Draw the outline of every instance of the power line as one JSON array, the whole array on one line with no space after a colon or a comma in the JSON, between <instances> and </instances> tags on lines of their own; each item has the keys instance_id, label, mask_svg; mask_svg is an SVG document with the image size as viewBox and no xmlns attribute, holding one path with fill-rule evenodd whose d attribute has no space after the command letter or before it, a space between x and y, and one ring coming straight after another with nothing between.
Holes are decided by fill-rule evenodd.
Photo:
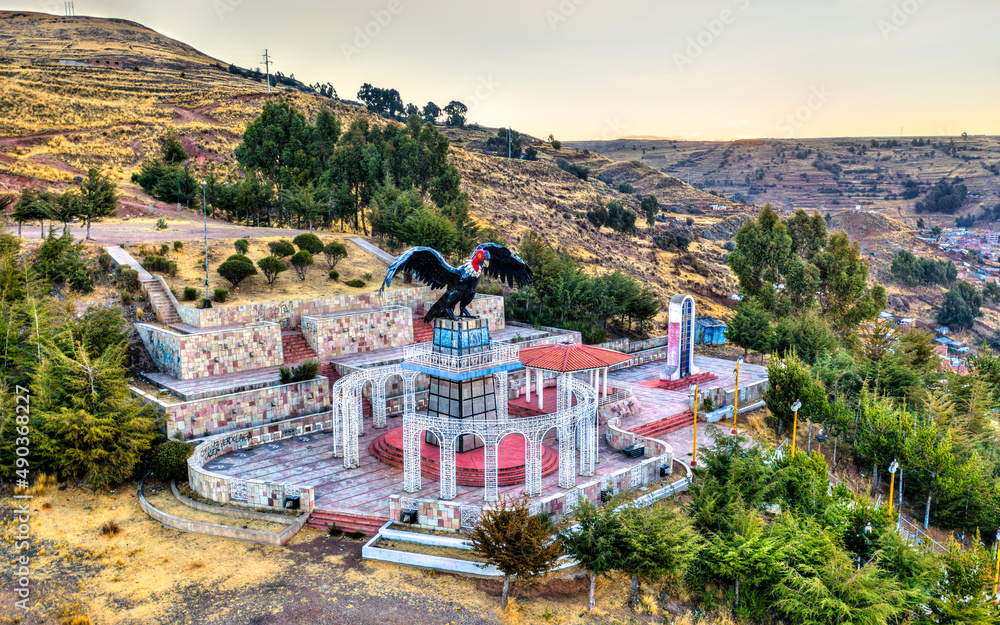
<instances>
[{"instance_id":1,"label":"power line","mask_svg":"<svg viewBox=\"0 0 1000 625\"><path fill-rule=\"evenodd\" d=\"M269 56L267 48L263 56L263 61L265 65L267 85L267 93L270 94L270 82L269 65L273 62Z\"/></svg>"}]
</instances>

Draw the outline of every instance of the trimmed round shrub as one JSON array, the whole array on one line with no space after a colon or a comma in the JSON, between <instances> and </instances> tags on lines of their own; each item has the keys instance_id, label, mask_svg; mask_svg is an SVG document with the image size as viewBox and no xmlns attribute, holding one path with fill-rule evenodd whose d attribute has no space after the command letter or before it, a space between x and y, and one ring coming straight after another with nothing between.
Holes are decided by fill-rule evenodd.
<instances>
[{"instance_id":1,"label":"trimmed round shrub","mask_svg":"<svg viewBox=\"0 0 1000 625\"><path fill-rule=\"evenodd\" d=\"M268 247L274 257L283 258L291 256L295 253L295 249L291 242L282 239L281 240L268 243Z\"/></svg>"},{"instance_id":2,"label":"trimmed round shrub","mask_svg":"<svg viewBox=\"0 0 1000 625\"><path fill-rule=\"evenodd\" d=\"M137 292L140 288L140 281L138 272L130 267L121 265L117 269L117 281L119 286L123 291L133 293Z\"/></svg>"},{"instance_id":3,"label":"trimmed round shrub","mask_svg":"<svg viewBox=\"0 0 1000 625\"><path fill-rule=\"evenodd\" d=\"M170 246L168 244L164 243L160 245L160 253L162 256L166 256L170 250Z\"/></svg>"},{"instance_id":4,"label":"trimmed round shrub","mask_svg":"<svg viewBox=\"0 0 1000 625\"><path fill-rule=\"evenodd\" d=\"M198 295L198 289L191 287L185 287L183 293L183 297L185 301L193 301L197 299Z\"/></svg>"},{"instance_id":5,"label":"trimmed round shrub","mask_svg":"<svg viewBox=\"0 0 1000 625\"><path fill-rule=\"evenodd\" d=\"M350 287L356 288L360 288L365 287L366 283L359 279L354 279L343 282L344 284Z\"/></svg>"},{"instance_id":6,"label":"trimmed round shrub","mask_svg":"<svg viewBox=\"0 0 1000 625\"><path fill-rule=\"evenodd\" d=\"M244 257L239 257L247 260L229 259L220 265L217 270L220 276L221 276L232 284L233 288L237 288L240 283L247 278L257 274L257 270L253 263Z\"/></svg>"},{"instance_id":7,"label":"trimmed round shrub","mask_svg":"<svg viewBox=\"0 0 1000 625\"><path fill-rule=\"evenodd\" d=\"M246 256L241 254L234 254L227 258L227 262L230 261L244 262L252 265L253 261Z\"/></svg>"},{"instance_id":8,"label":"trimmed round shrub","mask_svg":"<svg viewBox=\"0 0 1000 625\"><path fill-rule=\"evenodd\" d=\"M257 261L258 266L264 274L269 285L273 285L280 273L286 271L288 268L285 262L275 256L268 256Z\"/></svg>"},{"instance_id":9,"label":"trimmed round shrub","mask_svg":"<svg viewBox=\"0 0 1000 625\"><path fill-rule=\"evenodd\" d=\"M309 251L302 249L291 257L290 262L298 274L301 280L305 280L307 268L313 264L314 262L312 255Z\"/></svg>"},{"instance_id":10,"label":"trimmed round shrub","mask_svg":"<svg viewBox=\"0 0 1000 625\"><path fill-rule=\"evenodd\" d=\"M181 241L174 241L173 243L173 247L174 251L181 251L183 248L183 242Z\"/></svg>"},{"instance_id":11,"label":"trimmed round shrub","mask_svg":"<svg viewBox=\"0 0 1000 625\"><path fill-rule=\"evenodd\" d=\"M213 297L214 301L221 303L225 302L228 296L229 291L224 288L217 288L214 290Z\"/></svg>"},{"instance_id":12,"label":"trimmed round shrub","mask_svg":"<svg viewBox=\"0 0 1000 625\"><path fill-rule=\"evenodd\" d=\"M179 441L167 441L155 447L153 451L151 467L154 475L163 480L175 480L179 482L188 481L188 468L187 461L195 449L189 444Z\"/></svg>"},{"instance_id":13,"label":"trimmed round shrub","mask_svg":"<svg viewBox=\"0 0 1000 625\"><path fill-rule=\"evenodd\" d=\"M113 258L106 252L101 252L98 257L98 264L102 271L106 272L110 271L113 265Z\"/></svg>"},{"instance_id":14,"label":"trimmed round shrub","mask_svg":"<svg viewBox=\"0 0 1000 625\"><path fill-rule=\"evenodd\" d=\"M324 250L324 245L317 235L310 233L304 233L297 236L293 239L293 243L301 250L307 251L312 255L321 254Z\"/></svg>"},{"instance_id":15,"label":"trimmed round shrub","mask_svg":"<svg viewBox=\"0 0 1000 625\"><path fill-rule=\"evenodd\" d=\"M339 278L339 272L336 270L331 270L329 273L329 278L332 280L337 281Z\"/></svg>"},{"instance_id":16,"label":"trimmed round shrub","mask_svg":"<svg viewBox=\"0 0 1000 625\"><path fill-rule=\"evenodd\" d=\"M249 250L249 242L245 239L237 239L234 244L234 246L237 252L242 255L246 255Z\"/></svg>"},{"instance_id":17,"label":"trimmed round shrub","mask_svg":"<svg viewBox=\"0 0 1000 625\"><path fill-rule=\"evenodd\" d=\"M332 242L323 247L323 253L325 256L330 269L333 269L340 260L348 256L346 246L341 243L336 242Z\"/></svg>"}]
</instances>

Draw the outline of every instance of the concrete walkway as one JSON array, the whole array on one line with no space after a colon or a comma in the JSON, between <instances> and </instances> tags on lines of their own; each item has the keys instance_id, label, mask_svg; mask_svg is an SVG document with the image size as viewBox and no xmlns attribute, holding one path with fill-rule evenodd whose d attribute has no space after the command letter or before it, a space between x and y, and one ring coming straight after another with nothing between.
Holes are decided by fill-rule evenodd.
<instances>
[{"instance_id":1,"label":"concrete walkway","mask_svg":"<svg viewBox=\"0 0 1000 625\"><path fill-rule=\"evenodd\" d=\"M349 240L363 249L389 265L396 261L396 257L364 239L355 237L350 239Z\"/></svg>"},{"instance_id":2,"label":"concrete walkway","mask_svg":"<svg viewBox=\"0 0 1000 625\"><path fill-rule=\"evenodd\" d=\"M152 276L144 269L140 263L136 260L121 247L118 245L113 245L105 248L114 261L116 265L126 265L136 270L139 275L140 282L147 282L153 280Z\"/></svg>"}]
</instances>

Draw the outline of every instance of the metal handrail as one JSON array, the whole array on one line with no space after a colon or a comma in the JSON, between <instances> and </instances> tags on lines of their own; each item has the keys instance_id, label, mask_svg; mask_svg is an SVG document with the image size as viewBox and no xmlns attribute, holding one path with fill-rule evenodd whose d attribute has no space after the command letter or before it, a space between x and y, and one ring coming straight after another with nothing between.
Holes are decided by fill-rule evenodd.
<instances>
[{"instance_id":1,"label":"metal handrail","mask_svg":"<svg viewBox=\"0 0 1000 625\"><path fill-rule=\"evenodd\" d=\"M420 343L404 346L404 362L412 364L430 367L456 373L461 373L470 369L474 369L507 365L519 363L519 347L513 344L497 343L491 344L489 349L479 352L457 356L433 351L433 346L429 343Z\"/></svg>"}]
</instances>

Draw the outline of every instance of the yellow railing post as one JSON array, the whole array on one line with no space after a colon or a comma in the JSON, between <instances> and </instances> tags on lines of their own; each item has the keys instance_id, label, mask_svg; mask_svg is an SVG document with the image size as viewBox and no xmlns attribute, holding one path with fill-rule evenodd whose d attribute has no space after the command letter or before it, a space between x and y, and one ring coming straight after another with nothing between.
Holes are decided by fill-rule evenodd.
<instances>
[{"instance_id":1,"label":"yellow railing post","mask_svg":"<svg viewBox=\"0 0 1000 625\"><path fill-rule=\"evenodd\" d=\"M739 358L736 363L735 376L735 385L734 406L733 423L732 434L737 434L737 426L736 428L739 406L739 388L740 366L743 362L743 358Z\"/></svg>"},{"instance_id":2,"label":"yellow railing post","mask_svg":"<svg viewBox=\"0 0 1000 625\"><path fill-rule=\"evenodd\" d=\"M697 429L698 407L699 399L698 384L693 385L694 393L693 425L693 446L691 466L696 466L697 440Z\"/></svg>"}]
</instances>

